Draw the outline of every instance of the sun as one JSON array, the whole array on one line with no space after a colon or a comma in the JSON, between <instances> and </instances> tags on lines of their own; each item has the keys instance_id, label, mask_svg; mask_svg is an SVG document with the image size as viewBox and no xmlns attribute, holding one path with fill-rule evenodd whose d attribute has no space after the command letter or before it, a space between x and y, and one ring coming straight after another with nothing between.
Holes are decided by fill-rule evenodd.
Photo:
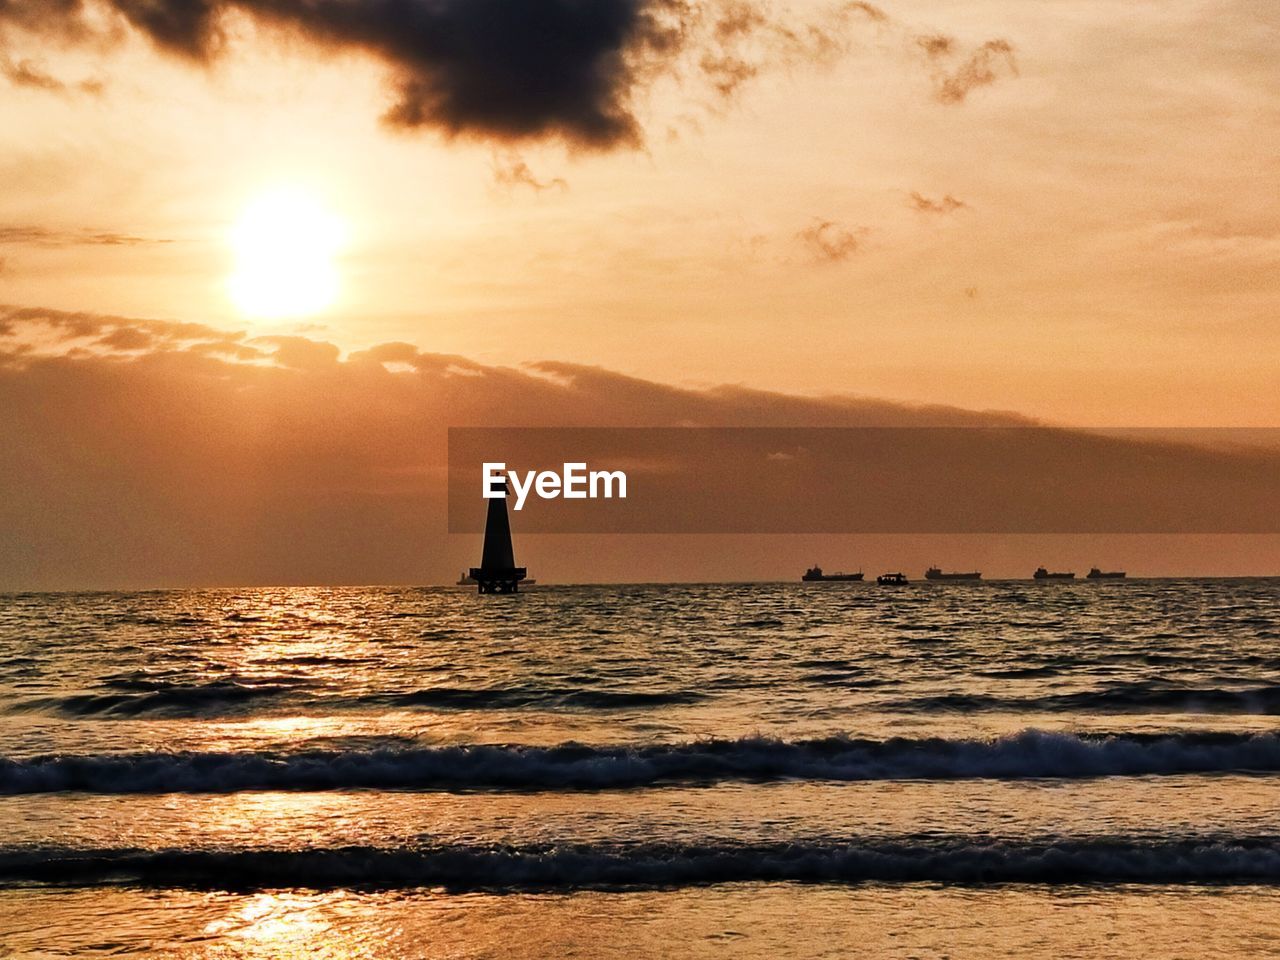
<instances>
[{"instance_id":1,"label":"sun","mask_svg":"<svg viewBox=\"0 0 1280 960\"><path fill-rule=\"evenodd\" d=\"M250 203L230 234L235 258L235 268L229 280L230 297L243 314L252 318L275 319L311 316L332 305L338 293L339 279L336 258L346 237L345 224L312 194L301 188L284 187L262 194Z\"/></svg>"}]
</instances>

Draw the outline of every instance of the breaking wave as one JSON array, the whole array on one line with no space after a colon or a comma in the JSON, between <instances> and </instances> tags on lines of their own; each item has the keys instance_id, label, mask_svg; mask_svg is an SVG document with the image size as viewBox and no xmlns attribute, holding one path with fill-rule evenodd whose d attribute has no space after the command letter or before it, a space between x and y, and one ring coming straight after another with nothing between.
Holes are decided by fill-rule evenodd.
<instances>
[{"instance_id":1,"label":"breaking wave","mask_svg":"<svg viewBox=\"0 0 1280 960\"><path fill-rule=\"evenodd\" d=\"M1280 841L1274 838L1143 841L1128 839L1066 839L1020 842L911 838L895 841L761 844L698 843L684 844L590 844L543 847L478 846L472 845L414 848L351 847L301 850L178 850L18 848L0 852L0 881L87 885L113 883L235 889L278 887L441 887L454 890L520 891L542 889L665 888L739 882L794 882L836 884L867 882L1027 883L1044 884L1107 883L1227 883L1280 884Z\"/></svg>"},{"instance_id":2,"label":"breaking wave","mask_svg":"<svg viewBox=\"0 0 1280 960\"><path fill-rule=\"evenodd\" d=\"M1217 733L1082 735L1029 730L994 740L907 739L872 740L841 737L794 741L754 738L629 746L594 746L569 743L560 746L468 745L429 747L391 746L358 750L313 749L294 752L158 753L63 755L0 760L0 795L79 791L108 794L261 790L397 789L586 790L737 781L761 782L797 779L839 781L987 778L1007 779L1280 772L1280 735Z\"/></svg>"}]
</instances>

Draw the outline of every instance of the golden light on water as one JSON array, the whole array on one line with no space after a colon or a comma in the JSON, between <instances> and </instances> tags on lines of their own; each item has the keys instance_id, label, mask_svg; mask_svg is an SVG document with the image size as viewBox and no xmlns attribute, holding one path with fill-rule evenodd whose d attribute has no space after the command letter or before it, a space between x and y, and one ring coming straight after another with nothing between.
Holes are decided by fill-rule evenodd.
<instances>
[{"instance_id":1,"label":"golden light on water","mask_svg":"<svg viewBox=\"0 0 1280 960\"><path fill-rule=\"evenodd\" d=\"M336 259L346 240L347 228L343 221L313 194L299 187L280 187L260 195L250 203L233 229L230 240L235 256L235 268L229 280L230 297L244 316L267 320L313 316L332 304L338 295L340 280Z\"/></svg>"}]
</instances>

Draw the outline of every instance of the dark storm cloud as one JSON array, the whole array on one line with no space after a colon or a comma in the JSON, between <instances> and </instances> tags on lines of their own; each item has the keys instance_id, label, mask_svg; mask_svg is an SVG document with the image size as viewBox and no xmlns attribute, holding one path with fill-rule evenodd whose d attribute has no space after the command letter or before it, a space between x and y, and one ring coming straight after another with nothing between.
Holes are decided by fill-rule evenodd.
<instances>
[{"instance_id":1,"label":"dark storm cloud","mask_svg":"<svg viewBox=\"0 0 1280 960\"><path fill-rule=\"evenodd\" d=\"M798 233L797 237L817 259L829 262L837 262L846 260L858 251L862 238L866 232L866 228L850 229L833 220L817 219L808 227Z\"/></svg>"},{"instance_id":2,"label":"dark storm cloud","mask_svg":"<svg viewBox=\"0 0 1280 960\"><path fill-rule=\"evenodd\" d=\"M659 5L638 0L459 0L426 5L384 0L356 8L345 2L322 2L298 8L291 2L265 2L264 16L280 17L321 42L368 49L392 67L399 99L385 115L389 124L407 127L432 126L451 134L477 133L504 140L556 136L584 146L601 147L640 142L639 126L630 106L639 61L676 43L677 34L662 29Z\"/></svg>"},{"instance_id":3,"label":"dark storm cloud","mask_svg":"<svg viewBox=\"0 0 1280 960\"><path fill-rule=\"evenodd\" d=\"M392 127L432 129L446 134L502 142L557 139L574 146L601 149L641 145L644 138L636 107L650 84L662 75L673 77L696 96L707 89L721 100L734 98L745 83L769 69L833 62L850 51L858 27L901 28L879 7L867 2L827 2L800 13L759 0L103 0L116 17L113 26L95 28L83 0L0 0L0 54L6 49L6 27L67 42L95 40L101 44L127 26L173 56L204 64L216 58L231 40L223 25L226 14L240 14L322 51L366 53L385 67L394 95L383 119ZM995 81L997 71L1012 66L1012 48L1004 41L990 40L959 65L941 63L955 52L949 37L920 38L935 73L939 100L961 103L971 88ZM9 79L35 88L66 89L58 80L20 61Z\"/></svg>"},{"instance_id":4,"label":"dark storm cloud","mask_svg":"<svg viewBox=\"0 0 1280 960\"><path fill-rule=\"evenodd\" d=\"M384 118L395 127L431 126L448 134L510 139L559 137L578 145L600 147L639 142L639 127L630 107L633 89L650 58L664 59L678 54L688 9L676 0L293 0L107 0L118 16L164 51L200 62L214 59L228 42L221 26L224 13L241 12L323 49L365 51L387 66L397 96ZM0 0L0 20L43 33L73 34L87 30L82 4L41 0Z\"/></svg>"}]
</instances>

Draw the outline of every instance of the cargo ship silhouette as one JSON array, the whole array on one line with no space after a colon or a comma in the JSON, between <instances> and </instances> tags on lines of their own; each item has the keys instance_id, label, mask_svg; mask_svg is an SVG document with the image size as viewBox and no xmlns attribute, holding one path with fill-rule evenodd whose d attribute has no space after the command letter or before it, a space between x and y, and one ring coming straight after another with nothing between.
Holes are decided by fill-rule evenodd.
<instances>
[{"instance_id":1,"label":"cargo ship silhouette","mask_svg":"<svg viewBox=\"0 0 1280 960\"><path fill-rule=\"evenodd\" d=\"M839 571L827 575L817 564L803 573L801 580L805 582L844 582L863 581L863 572L851 573L844 573Z\"/></svg>"},{"instance_id":2,"label":"cargo ship silhouette","mask_svg":"<svg viewBox=\"0 0 1280 960\"><path fill-rule=\"evenodd\" d=\"M1075 572L1051 572L1040 566L1033 574L1033 579L1037 580L1056 579L1075 579Z\"/></svg>"},{"instance_id":3,"label":"cargo ship silhouette","mask_svg":"<svg viewBox=\"0 0 1280 960\"><path fill-rule=\"evenodd\" d=\"M1103 571L1096 567L1092 567L1086 576L1087 579L1124 579L1127 575L1125 571Z\"/></svg>"},{"instance_id":4,"label":"cargo ship silhouette","mask_svg":"<svg viewBox=\"0 0 1280 960\"><path fill-rule=\"evenodd\" d=\"M968 572L945 572L936 566L932 566L924 573L927 580L941 581L939 580L965 580L969 581L980 580L982 575L981 572L976 571Z\"/></svg>"}]
</instances>

